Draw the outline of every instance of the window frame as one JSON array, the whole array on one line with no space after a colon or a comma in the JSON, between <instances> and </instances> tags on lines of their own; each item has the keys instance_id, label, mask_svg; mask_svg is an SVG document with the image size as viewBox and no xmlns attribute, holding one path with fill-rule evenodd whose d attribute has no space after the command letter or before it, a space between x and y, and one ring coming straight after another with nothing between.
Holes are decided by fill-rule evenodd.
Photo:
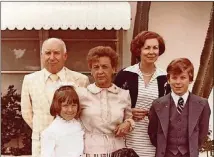
<instances>
[{"instance_id":1,"label":"window frame","mask_svg":"<svg viewBox=\"0 0 214 157\"><path fill-rule=\"evenodd\" d=\"M120 57L119 62L118 69L121 69L122 65L122 59L123 53L122 55L123 42L122 44L123 38L123 30L119 29L121 30L114 30L116 33L116 39L102 39L104 38L98 39L76 39L62 38L63 41L87 41L85 42L92 41L103 41L103 42L107 41L112 42L116 42L116 51L119 55ZM49 38L49 30L48 30L40 29L42 30L38 30L39 36L39 38L19 38L6 37L8 38L2 37L2 41L6 41L11 40L9 41L22 40L28 41L31 40L38 40L40 48L40 68L43 69L44 67L41 61L41 48L44 41ZM1 74L29 74L38 71L38 70L33 71L29 71L23 70L22 71L16 70L3 70L2 69ZM90 71L77 71L79 72L88 75L90 74ZM64 31L70 31L68 30L70 29L66 30ZM3 29L2 34L4 31ZM7 31L9 31L8 29ZM94 31L96 31L95 29ZM98 29L97 31L99 31ZM106 31L108 31L107 29Z\"/></svg>"}]
</instances>

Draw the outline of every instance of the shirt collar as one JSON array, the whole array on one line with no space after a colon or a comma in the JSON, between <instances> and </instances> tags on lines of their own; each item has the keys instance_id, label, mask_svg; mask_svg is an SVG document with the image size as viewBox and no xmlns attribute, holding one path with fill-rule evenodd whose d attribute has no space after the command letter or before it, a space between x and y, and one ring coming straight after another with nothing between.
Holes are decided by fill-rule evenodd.
<instances>
[{"instance_id":1,"label":"shirt collar","mask_svg":"<svg viewBox=\"0 0 214 157\"><path fill-rule=\"evenodd\" d=\"M57 120L62 121L65 123L75 122L78 121L74 118L70 120L66 120L60 116L58 114L56 117Z\"/></svg>"},{"instance_id":2,"label":"shirt collar","mask_svg":"<svg viewBox=\"0 0 214 157\"><path fill-rule=\"evenodd\" d=\"M66 72L64 67L57 73L56 74L60 77L58 78L62 81L66 80L65 79ZM45 82L46 82L51 74L48 70L47 72L47 69L44 68L45 78Z\"/></svg>"},{"instance_id":3,"label":"shirt collar","mask_svg":"<svg viewBox=\"0 0 214 157\"><path fill-rule=\"evenodd\" d=\"M101 88L97 86L96 85L94 82L92 85L91 83L88 87L87 85L87 88L91 93L96 94L102 91L103 90L107 89L108 91L114 93L115 94L119 93L119 87L118 87L114 84L112 84L112 86L108 88Z\"/></svg>"},{"instance_id":4,"label":"shirt collar","mask_svg":"<svg viewBox=\"0 0 214 157\"><path fill-rule=\"evenodd\" d=\"M142 73L139 67L139 64L141 63L137 63L137 64L130 66L124 69L124 71L127 71L132 72L137 74L141 77L142 77ZM151 77L153 78L157 78L157 77L162 75L166 75L166 72L156 66L156 70L153 76Z\"/></svg>"},{"instance_id":5,"label":"shirt collar","mask_svg":"<svg viewBox=\"0 0 214 157\"><path fill-rule=\"evenodd\" d=\"M172 90L171 95L176 105L177 106L179 98L182 97L184 100L184 105L185 105L189 95L189 91L188 91L184 94L181 96L180 96L176 94L175 94Z\"/></svg>"}]
</instances>

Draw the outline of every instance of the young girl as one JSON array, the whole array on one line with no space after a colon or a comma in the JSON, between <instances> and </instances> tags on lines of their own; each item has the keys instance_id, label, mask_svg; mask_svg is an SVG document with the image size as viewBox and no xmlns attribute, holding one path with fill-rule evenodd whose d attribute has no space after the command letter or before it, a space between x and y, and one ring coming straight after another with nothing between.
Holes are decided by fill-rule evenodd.
<instances>
[{"instance_id":1,"label":"young girl","mask_svg":"<svg viewBox=\"0 0 214 157\"><path fill-rule=\"evenodd\" d=\"M57 89L54 95L50 110L51 115L55 117L54 121L41 133L41 157L80 157L83 153L84 144L83 141L84 132L78 119L79 117L80 108L78 95L72 86L62 86L58 89Z\"/></svg>"}]
</instances>

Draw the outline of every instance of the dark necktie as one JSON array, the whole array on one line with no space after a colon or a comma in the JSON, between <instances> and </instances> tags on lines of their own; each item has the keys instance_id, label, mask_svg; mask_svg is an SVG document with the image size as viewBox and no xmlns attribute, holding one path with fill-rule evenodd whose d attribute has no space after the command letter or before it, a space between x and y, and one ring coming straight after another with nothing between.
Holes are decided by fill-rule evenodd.
<instances>
[{"instance_id":1,"label":"dark necktie","mask_svg":"<svg viewBox=\"0 0 214 157\"><path fill-rule=\"evenodd\" d=\"M178 101L177 110L180 115L184 107L184 101L182 97L180 97Z\"/></svg>"}]
</instances>

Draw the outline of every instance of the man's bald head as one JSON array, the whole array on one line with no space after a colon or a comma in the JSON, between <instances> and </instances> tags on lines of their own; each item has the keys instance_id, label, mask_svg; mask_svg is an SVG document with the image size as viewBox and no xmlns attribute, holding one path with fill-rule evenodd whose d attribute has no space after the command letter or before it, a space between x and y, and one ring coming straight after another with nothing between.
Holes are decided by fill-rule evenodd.
<instances>
[{"instance_id":1,"label":"man's bald head","mask_svg":"<svg viewBox=\"0 0 214 157\"><path fill-rule=\"evenodd\" d=\"M41 53L44 53L44 47L46 44L53 43L57 43L62 46L61 47L63 53L67 53L66 46L63 40L58 38L49 38L45 40L42 45L42 49Z\"/></svg>"},{"instance_id":2,"label":"man's bald head","mask_svg":"<svg viewBox=\"0 0 214 157\"><path fill-rule=\"evenodd\" d=\"M65 43L60 39L56 38L48 38L50 39L45 40L42 46L42 53L41 53L43 65L49 72L54 74L59 72L64 66L67 59L67 55Z\"/></svg>"}]
</instances>

